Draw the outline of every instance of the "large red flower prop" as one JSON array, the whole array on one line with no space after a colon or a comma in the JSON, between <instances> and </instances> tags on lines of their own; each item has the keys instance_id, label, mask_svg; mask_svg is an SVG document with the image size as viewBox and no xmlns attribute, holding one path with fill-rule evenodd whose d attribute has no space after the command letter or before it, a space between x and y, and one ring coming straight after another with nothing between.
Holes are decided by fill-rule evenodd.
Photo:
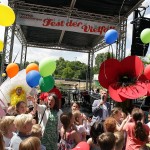
<instances>
[{"instance_id":1,"label":"large red flower prop","mask_svg":"<svg viewBox=\"0 0 150 150\"><path fill-rule=\"evenodd\" d=\"M100 83L103 87L108 89L110 96L112 99L118 102L122 102L126 100L127 99L136 99L145 95L149 92L148 89L149 83L145 81L148 80L148 76L150 79L150 73L149 69L145 71L144 68L143 62L141 60L138 56L131 56L127 57L121 61L119 61L115 59L109 59L103 62L100 68L99 75L99 77L98 78ZM143 72L146 72L144 75Z\"/></svg>"}]
</instances>

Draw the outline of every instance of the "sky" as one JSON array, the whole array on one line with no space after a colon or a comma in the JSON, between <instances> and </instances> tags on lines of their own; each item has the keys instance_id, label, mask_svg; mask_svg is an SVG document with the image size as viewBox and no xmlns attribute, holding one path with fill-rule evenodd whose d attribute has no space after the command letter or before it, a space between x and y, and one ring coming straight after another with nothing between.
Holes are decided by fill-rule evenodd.
<instances>
[{"instance_id":1,"label":"sky","mask_svg":"<svg viewBox=\"0 0 150 150\"><path fill-rule=\"evenodd\" d=\"M38 48L28 47L27 58L26 62L27 61L31 62L35 61L39 61L40 62L43 58L48 57L52 58L53 59L59 59L59 57L63 57L65 60L74 61L80 61L87 64L88 62L88 54L86 53L73 52L65 51L61 51L61 54L59 50L42 49ZM133 18L133 14L132 14L128 17L127 30L127 34L126 51L126 52L127 57L130 53L130 51L132 40L132 24L130 24ZM13 57L13 61L18 52L20 52L19 53L15 62L20 62L21 52L21 45L19 41L18 41L16 37L15 36L14 44ZM0 26L0 40L4 41L4 27ZM104 52L107 52L109 48L108 47L104 49L99 51L94 54L94 59L95 59L97 54ZM145 17L150 18L150 6L146 11ZM150 2L147 2L150 0L145 0L142 5L145 6L146 6L150 5ZM8 0L0 0L0 2L7 4L8 2ZM150 46L147 54L148 55L150 55Z\"/></svg>"}]
</instances>

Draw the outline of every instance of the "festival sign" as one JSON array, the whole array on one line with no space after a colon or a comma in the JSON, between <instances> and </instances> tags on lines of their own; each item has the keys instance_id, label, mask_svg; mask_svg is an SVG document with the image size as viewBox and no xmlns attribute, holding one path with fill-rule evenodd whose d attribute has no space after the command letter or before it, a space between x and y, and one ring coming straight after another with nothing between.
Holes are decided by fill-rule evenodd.
<instances>
[{"instance_id":1,"label":"festival sign","mask_svg":"<svg viewBox=\"0 0 150 150\"><path fill-rule=\"evenodd\" d=\"M71 18L63 17L48 15L34 13L26 12L19 11L17 17L17 24L29 26L46 28L60 30L70 31L83 33L99 35L103 35L110 29L116 29L117 31L117 27L116 25L103 23L90 21L83 20Z\"/></svg>"}]
</instances>

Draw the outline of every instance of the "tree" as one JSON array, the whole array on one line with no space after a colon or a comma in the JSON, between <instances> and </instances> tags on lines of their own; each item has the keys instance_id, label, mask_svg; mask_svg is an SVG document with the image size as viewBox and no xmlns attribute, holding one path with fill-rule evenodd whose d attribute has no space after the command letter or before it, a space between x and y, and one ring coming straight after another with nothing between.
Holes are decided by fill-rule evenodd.
<instances>
[{"instance_id":1,"label":"tree","mask_svg":"<svg viewBox=\"0 0 150 150\"><path fill-rule=\"evenodd\" d=\"M62 78L67 78L72 79L73 75L74 75L74 71L69 67L68 67L64 69L63 68Z\"/></svg>"},{"instance_id":2,"label":"tree","mask_svg":"<svg viewBox=\"0 0 150 150\"><path fill-rule=\"evenodd\" d=\"M96 56L95 61L95 65L93 69L94 74L98 74L100 66L104 61L110 58L112 58L112 53L107 52L105 53L101 53ZM113 57L114 58L115 58L114 54Z\"/></svg>"},{"instance_id":3,"label":"tree","mask_svg":"<svg viewBox=\"0 0 150 150\"><path fill-rule=\"evenodd\" d=\"M81 79L85 80L86 79L86 75L87 65L83 63L82 63L79 61L65 61L64 58L60 57L59 60L56 61L57 66L55 71L54 74L55 78L62 78L77 79Z\"/></svg>"}]
</instances>

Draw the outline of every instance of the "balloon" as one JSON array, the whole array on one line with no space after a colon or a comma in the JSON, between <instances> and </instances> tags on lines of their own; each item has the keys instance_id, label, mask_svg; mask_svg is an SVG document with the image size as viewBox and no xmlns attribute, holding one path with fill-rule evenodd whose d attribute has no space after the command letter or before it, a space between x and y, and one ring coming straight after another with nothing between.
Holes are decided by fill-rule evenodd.
<instances>
[{"instance_id":1,"label":"balloon","mask_svg":"<svg viewBox=\"0 0 150 150\"><path fill-rule=\"evenodd\" d=\"M52 89L53 89L55 82L52 76L49 76L45 77L44 78L42 77L40 78L39 85L42 92L47 92L51 90Z\"/></svg>"},{"instance_id":2,"label":"balloon","mask_svg":"<svg viewBox=\"0 0 150 150\"><path fill-rule=\"evenodd\" d=\"M13 78L16 74L17 76L17 74L19 71L19 66L15 63L11 63L7 65L9 66L6 67L6 72L8 76L8 77Z\"/></svg>"},{"instance_id":3,"label":"balloon","mask_svg":"<svg viewBox=\"0 0 150 150\"><path fill-rule=\"evenodd\" d=\"M0 40L0 52L3 51L4 46L3 41Z\"/></svg>"},{"instance_id":4,"label":"balloon","mask_svg":"<svg viewBox=\"0 0 150 150\"><path fill-rule=\"evenodd\" d=\"M2 73L2 77L6 77L6 73Z\"/></svg>"},{"instance_id":5,"label":"balloon","mask_svg":"<svg viewBox=\"0 0 150 150\"><path fill-rule=\"evenodd\" d=\"M30 71L34 70L39 71L39 68L37 64L36 63L33 63L29 64L26 68L26 73L28 73Z\"/></svg>"},{"instance_id":6,"label":"balloon","mask_svg":"<svg viewBox=\"0 0 150 150\"><path fill-rule=\"evenodd\" d=\"M51 75L53 75L51 74L55 71L56 67L56 61L52 60L49 58L42 60L39 65L39 71L41 75L41 76L45 77Z\"/></svg>"},{"instance_id":7,"label":"balloon","mask_svg":"<svg viewBox=\"0 0 150 150\"><path fill-rule=\"evenodd\" d=\"M71 149L74 150L90 150L90 147L88 143L86 142L81 142L77 144L75 148Z\"/></svg>"},{"instance_id":8,"label":"balloon","mask_svg":"<svg viewBox=\"0 0 150 150\"><path fill-rule=\"evenodd\" d=\"M14 23L15 19L15 14L13 10L8 6L4 4L0 3L0 25L5 26L10 26Z\"/></svg>"},{"instance_id":9,"label":"balloon","mask_svg":"<svg viewBox=\"0 0 150 150\"><path fill-rule=\"evenodd\" d=\"M106 32L104 37L106 44L112 44L117 40L118 36L118 32L116 30L112 29L111 29Z\"/></svg>"},{"instance_id":10,"label":"balloon","mask_svg":"<svg viewBox=\"0 0 150 150\"><path fill-rule=\"evenodd\" d=\"M26 76L26 81L27 83L31 88L36 87L39 83L39 81L41 77L39 72L34 70L33 70L29 72L28 73Z\"/></svg>"},{"instance_id":11,"label":"balloon","mask_svg":"<svg viewBox=\"0 0 150 150\"><path fill-rule=\"evenodd\" d=\"M141 41L145 44L150 43L150 28L147 28L145 29L141 32L140 37Z\"/></svg>"}]
</instances>

